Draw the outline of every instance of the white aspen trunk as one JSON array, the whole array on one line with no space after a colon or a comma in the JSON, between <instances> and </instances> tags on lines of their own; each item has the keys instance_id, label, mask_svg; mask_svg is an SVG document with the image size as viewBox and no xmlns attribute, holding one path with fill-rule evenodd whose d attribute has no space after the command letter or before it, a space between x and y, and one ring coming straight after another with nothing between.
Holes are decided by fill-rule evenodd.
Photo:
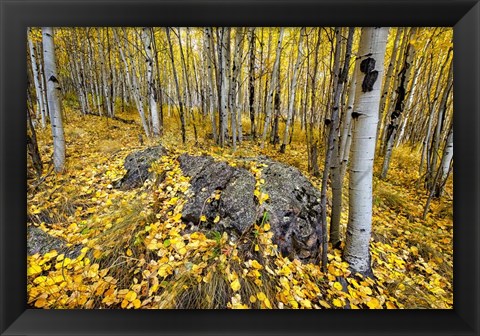
<instances>
[{"instance_id":1,"label":"white aspen trunk","mask_svg":"<svg viewBox=\"0 0 480 336\"><path fill-rule=\"evenodd\" d=\"M101 31L98 27L97 29L98 39L98 45L100 56L100 68L102 81L103 95L105 100L105 104L107 107L107 114L110 118L111 117L113 116L113 112L111 108L110 100L110 96L108 90L108 83L105 66L106 59L104 50L103 45L103 38L101 38Z\"/></svg>"},{"instance_id":2,"label":"white aspen trunk","mask_svg":"<svg viewBox=\"0 0 480 336\"><path fill-rule=\"evenodd\" d=\"M398 47L402 33L404 29L400 27L397 30L391 55L387 72L386 73L384 83L382 87L382 91L380 104L379 115L379 122L377 128L377 134L378 136L381 127L384 113L387 115L388 111L384 112L385 110L387 100L390 89L394 69L397 62L397 54L399 49Z\"/></svg>"},{"instance_id":3,"label":"white aspen trunk","mask_svg":"<svg viewBox=\"0 0 480 336\"><path fill-rule=\"evenodd\" d=\"M414 75L410 90L409 96L407 100L405 109L407 114L401 124L400 131L398 136L395 142L395 147L398 147L401 143L405 132L406 126L410 116L411 115L413 114L413 102L415 95L417 87L417 82L419 77L418 75L421 63L419 63Z\"/></svg>"},{"instance_id":4,"label":"white aspen trunk","mask_svg":"<svg viewBox=\"0 0 480 336\"><path fill-rule=\"evenodd\" d=\"M408 84L410 77L414 52L413 45L409 44L407 47L402 69L399 73L399 85L396 90L397 94L394 109L390 115L390 121L388 125L386 125L384 131L385 135L385 151L381 175L381 179L385 179L387 175L390 163L393 148L403 111L405 103L405 98L409 93L407 90Z\"/></svg>"},{"instance_id":5,"label":"white aspen trunk","mask_svg":"<svg viewBox=\"0 0 480 336\"><path fill-rule=\"evenodd\" d=\"M227 113L228 109L227 74L227 44L230 44L229 37L230 32L228 28L220 28L219 56L220 64L219 68L220 78L220 90L219 94L220 100L220 105L219 112L220 118L219 143L222 148L225 144L225 138L227 130Z\"/></svg>"},{"instance_id":6,"label":"white aspen trunk","mask_svg":"<svg viewBox=\"0 0 480 336\"><path fill-rule=\"evenodd\" d=\"M122 47L116 31L114 29L114 36L118 46L119 46L120 55L125 65L126 76L130 88L131 94L135 101L141 120L144 131L147 137L150 137L150 133L147 121L145 115L143 104L143 100L141 95L136 73L134 62L131 63L131 75L130 72L130 66L125 56L124 47L128 52L128 47L125 43ZM131 60L132 56L129 52L129 57ZM124 30L125 36L126 34L126 30Z\"/></svg>"},{"instance_id":7,"label":"white aspen trunk","mask_svg":"<svg viewBox=\"0 0 480 336\"><path fill-rule=\"evenodd\" d=\"M249 86L248 95L249 108L250 124L250 130L253 141L256 137L255 116L255 28L250 26L249 31L249 67L248 88Z\"/></svg>"},{"instance_id":8,"label":"white aspen trunk","mask_svg":"<svg viewBox=\"0 0 480 336\"><path fill-rule=\"evenodd\" d=\"M344 86L347 79L354 33L354 28L349 28L349 31L346 48L343 69L336 71L340 71L337 77L337 85L334 92L335 92L331 117L331 127L328 136L328 145L325 162L325 167L322 182L322 203L325 207L322 211L322 215L326 222L326 195L328 176L328 172L331 168L332 192L332 208L330 226L330 241L335 248L340 242L340 220L342 208L342 195L343 187L342 162L340 158L340 150L338 142L340 123L339 116L340 102L340 98L344 90Z\"/></svg>"},{"instance_id":9,"label":"white aspen trunk","mask_svg":"<svg viewBox=\"0 0 480 336\"><path fill-rule=\"evenodd\" d=\"M206 93L208 104L208 112L211 118L213 138L216 143L218 134L217 133L215 113L215 94L214 86L215 88L214 79L214 67L212 59L214 58L213 43L212 28L206 27L204 33L204 53L206 60L207 69L206 70L207 76Z\"/></svg>"},{"instance_id":10,"label":"white aspen trunk","mask_svg":"<svg viewBox=\"0 0 480 336\"><path fill-rule=\"evenodd\" d=\"M99 115L101 116L103 111L102 112L102 108L100 100L100 93L97 74L96 65L92 60L94 60L94 51L92 46L91 44L90 37L88 34L87 38L89 55L88 59L90 71L90 76L92 83L93 81L92 88L92 97L93 101L96 106Z\"/></svg>"},{"instance_id":11,"label":"white aspen trunk","mask_svg":"<svg viewBox=\"0 0 480 336\"><path fill-rule=\"evenodd\" d=\"M239 78L238 80L240 65L240 49L242 48L241 44L243 41L243 28L236 28L235 33L234 47L233 54L233 65L228 67L228 74L230 79L229 81L230 85L229 90L229 104L231 115L231 121L232 139L233 151L236 151L236 148L238 136L238 131L239 121L238 123L239 108L237 104L239 84ZM241 120L241 113L240 118Z\"/></svg>"},{"instance_id":12,"label":"white aspen trunk","mask_svg":"<svg viewBox=\"0 0 480 336\"><path fill-rule=\"evenodd\" d=\"M352 114L354 106L356 83L357 62L355 62L353 73L353 77L351 81L349 89L348 94L347 108L345 114L345 118L343 123L343 127L341 135L339 155L343 170L346 168L349 155L349 146L346 145L351 142L351 134ZM342 171L342 175L344 175L346 171Z\"/></svg>"},{"instance_id":13,"label":"white aspen trunk","mask_svg":"<svg viewBox=\"0 0 480 336\"><path fill-rule=\"evenodd\" d=\"M285 153L286 146L288 142L289 130L291 124L294 111L294 107L295 99L297 88L297 84L301 62L303 55L303 37L305 33L305 27L302 27L300 31L298 46L298 53L296 62L294 67L291 85L287 119L284 132L282 144L280 148L280 152Z\"/></svg>"},{"instance_id":14,"label":"white aspen trunk","mask_svg":"<svg viewBox=\"0 0 480 336\"><path fill-rule=\"evenodd\" d=\"M448 135L440 167L441 170L440 175L440 185L436 188L438 188L437 192L438 196L442 196L444 191L444 186L450 171L451 163L453 156L453 126Z\"/></svg>"},{"instance_id":15,"label":"white aspen trunk","mask_svg":"<svg viewBox=\"0 0 480 336\"><path fill-rule=\"evenodd\" d=\"M52 27L43 27L42 30L43 44L45 77L47 82L47 97L50 114L54 150L53 153L53 158L54 168L56 172L63 172L65 163L65 142L62 115L62 107L60 99L61 88L58 79L55 56L54 35Z\"/></svg>"},{"instance_id":16,"label":"white aspen trunk","mask_svg":"<svg viewBox=\"0 0 480 336\"><path fill-rule=\"evenodd\" d=\"M39 69L37 65L37 57L35 48L31 38L28 38L28 42L30 53L30 57L32 66L34 81L36 95L38 107L40 113L41 123L42 128L46 128L46 117L45 119L46 114L44 100L44 96L42 92L43 91L42 86L41 73L40 75Z\"/></svg>"},{"instance_id":17,"label":"white aspen trunk","mask_svg":"<svg viewBox=\"0 0 480 336\"><path fill-rule=\"evenodd\" d=\"M89 101L87 85L85 65L84 54L83 49L80 55L80 68L82 75L82 88L85 101L86 105L86 109L88 113L91 109ZM82 43L82 47L85 51L85 40L83 40Z\"/></svg>"},{"instance_id":18,"label":"white aspen trunk","mask_svg":"<svg viewBox=\"0 0 480 336\"><path fill-rule=\"evenodd\" d=\"M279 68L280 64L279 63L284 33L284 29L285 28L281 27L279 37L277 44L276 55L271 77L269 89L267 99L265 114L265 119L262 136L261 148L264 148L265 142L267 135L267 131L271 121L273 105L273 100L274 92L277 87L277 81Z\"/></svg>"},{"instance_id":19,"label":"white aspen trunk","mask_svg":"<svg viewBox=\"0 0 480 336\"><path fill-rule=\"evenodd\" d=\"M448 97L453 85L453 68L452 63L450 65L449 74L439 107L437 122L434 135L432 141L431 156L432 154L430 165L431 169L430 170L429 181L429 185L432 186L432 182L434 177L434 170L437 165L438 155L441 133L444 122L444 116L446 112L447 103Z\"/></svg>"},{"instance_id":20,"label":"white aspen trunk","mask_svg":"<svg viewBox=\"0 0 480 336\"><path fill-rule=\"evenodd\" d=\"M148 88L147 90L149 98L149 104L153 135L158 137L161 132L160 128L160 124L156 94L155 85L153 75L153 63L152 40L152 33L151 28L144 27L142 33L142 38L144 45L146 54L147 70L147 82Z\"/></svg>"},{"instance_id":21,"label":"white aspen trunk","mask_svg":"<svg viewBox=\"0 0 480 336\"><path fill-rule=\"evenodd\" d=\"M242 96L241 83L242 79L241 72L241 62L243 59L243 57L244 28L236 28L235 46L234 57L234 62L232 72L233 72L232 79L233 89L232 87L233 92L232 96L233 100L232 104L234 108L234 112L232 112L232 118L235 119L236 127L236 134L238 134L238 140L240 144L243 138L242 121L242 113L241 102Z\"/></svg>"},{"instance_id":22,"label":"white aspen trunk","mask_svg":"<svg viewBox=\"0 0 480 336\"><path fill-rule=\"evenodd\" d=\"M346 242L344 257L353 271L367 275L371 275L370 252L369 247L371 235L372 207L372 182L376 132L381 91L381 81L384 71L384 61L386 45L388 34L388 28L378 27L373 28L362 28L357 62L361 62L357 71L357 83L363 85L357 85L354 104L355 108L354 116L355 124L352 136L352 145L350 171L349 198L349 219L347 227ZM375 72L377 70L377 76L374 82Z\"/></svg>"},{"instance_id":23,"label":"white aspen trunk","mask_svg":"<svg viewBox=\"0 0 480 336\"><path fill-rule=\"evenodd\" d=\"M169 54L171 62L175 85L179 106L180 114L181 127L182 139L182 143L185 144L186 142L186 131L185 114L183 106L183 102L181 98L181 96L178 78L175 66L173 48L170 35L170 28L166 27L166 32L169 49L170 54Z\"/></svg>"},{"instance_id":24,"label":"white aspen trunk","mask_svg":"<svg viewBox=\"0 0 480 336\"><path fill-rule=\"evenodd\" d=\"M39 57L38 68L40 75L39 79L40 81L42 92L42 97L43 103L45 110L45 117L46 119L50 119L50 114L48 106L47 92L44 67L43 64L43 59L40 54L43 54L43 46L42 42L37 44L38 55Z\"/></svg>"}]
</instances>

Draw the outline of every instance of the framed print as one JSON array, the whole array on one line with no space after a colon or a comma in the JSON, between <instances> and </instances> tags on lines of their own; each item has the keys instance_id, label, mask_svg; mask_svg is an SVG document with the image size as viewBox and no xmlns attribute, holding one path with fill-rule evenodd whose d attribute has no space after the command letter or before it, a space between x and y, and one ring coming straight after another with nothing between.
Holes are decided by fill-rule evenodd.
<instances>
[{"instance_id":1,"label":"framed print","mask_svg":"<svg viewBox=\"0 0 480 336\"><path fill-rule=\"evenodd\" d=\"M234 335L318 334L477 335L479 293L478 148L480 6L477 1L173 1L0 1L1 25L1 223L0 331L2 335L209 334Z\"/></svg>"}]
</instances>

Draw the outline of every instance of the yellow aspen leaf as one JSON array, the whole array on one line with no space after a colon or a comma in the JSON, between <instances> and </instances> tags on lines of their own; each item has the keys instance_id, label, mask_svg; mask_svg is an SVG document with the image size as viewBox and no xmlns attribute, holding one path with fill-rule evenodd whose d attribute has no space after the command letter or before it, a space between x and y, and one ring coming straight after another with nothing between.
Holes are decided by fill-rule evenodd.
<instances>
[{"instance_id":1,"label":"yellow aspen leaf","mask_svg":"<svg viewBox=\"0 0 480 336\"><path fill-rule=\"evenodd\" d=\"M290 299L289 304L293 307L291 308L298 309L299 306L297 301L293 300L291 300Z\"/></svg>"},{"instance_id":2,"label":"yellow aspen leaf","mask_svg":"<svg viewBox=\"0 0 480 336\"><path fill-rule=\"evenodd\" d=\"M27 276L29 276L37 274L42 272L42 268L38 265L37 264L33 264L33 265L27 268Z\"/></svg>"},{"instance_id":3,"label":"yellow aspen leaf","mask_svg":"<svg viewBox=\"0 0 480 336\"><path fill-rule=\"evenodd\" d=\"M306 299L303 300L299 303L304 307L309 309L313 308L312 307L310 300Z\"/></svg>"},{"instance_id":4,"label":"yellow aspen leaf","mask_svg":"<svg viewBox=\"0 0 480 336\"><path fill-rule=\"evenodd\" d=\"M44 282L48 279L47 278L46 276L40 276L36 278L35 278L33 282L36 284L39 284Z\"/></svg>"},{"instance_id":5,"label":"yellow aspen leaf","mask_svg":"<svg viewBox=\"0 0 480 336\"><path fill-rule=\"evenodd\" d=\"M249 299L251 303L255 303L257 300L257 298L253 295L251 295Z\"/></svg>"},{"instance_id":6,"label":"yellow aspen leaf","mask_svg":"<svg viewBox=\"0 0 480 336\"><path fill-rule=\"evenodd\" d=\"M49 260L58 255L58 252L55 250L53 250L49 252L44 255L44 259L45 259ZM82 251L83 253L83 250Z\"/></svg>"},{"instance_id":7,"label":"yellow aspen leaf","mask_svg":"<svg viewBox=\"0 0 480 336\"><path fill-rule=\"evenodd\" d=\"M269 231L271 227L269 223L266 223L263 228L264 228L265 231Z\"/></svg>"},{"instance_id":8,"label":"yellow aspen leaf","mask_svg":"<svg viewBox=\"0 0 480 336\"><path fill-rule=\"evenodd\" d=\"M129 301L127 302L132 302L137 298L137 294L133 291L129 291L125 296L125 300Z\"/></svg>"},{"instance_id":9,"label":"yellow aspen leaf","mask_svg":"<svg viewBox=\"0 0 480 336\"><path fill-rule=\"evenodd\" d=\"M170 205L175 205L178 201L178 197L174 197L172 198L168 201L169 206Z\"/></svg>"},{"instance_id":10,"label":"yellow aspen leaf","mask_svg":"<svg viewBox=\"0 0 480 336\"><path fill-rule=\"evenodd\" d=\"M214 221L212 222L217 223L220 221L220 217L221 216L217 215L214 220Z\"/></svg>"},{"instance_id":11,"label":"yellow aspen leaf","mask_svg":"<svg viewBox=\"0 0 480 336\"><path fill-rule=\"evenodd\" d=\"M269 299L267 298L266 297L264 301L263 299L263 304L267 307L265 308L272 309L272 306Z\"/></svg>"},{"instance_id":12,"label":"yellow aspen leaf","mask_svg":"<svg viewBox=\"0 0 480 336\"><path fill-rule=\"evenodd\" d=\"M172 217L173 221L177 222L181 220L182 215L183 214L180 213L176 214L176 215Z\"/></svg>"},{"instance_id":13,"label":"yellow aspen leaf","mask_svg":"<svg viewBox=\"0 0 480 336\"><path fill-rule=\"evenodd\" d=\"M265 293L261 292L259 292L258 294L257 292L257 297L260 301L264 301L266 298L266 297Z\"/></svg>"},{"instance_id":14,"label":"yellow aspen leaf","mask_svg":"<svg viewBox=\"0 0 480 336\"><path fill-rule=\"evenodd\" d=\"M343 307L343 303L342 301L338 299L334 299L333 302L334 306L339 307Z\"/></svg>"},{"instance_id":15,"label":"yellow aspen leaf","mask_svg":"<svg viewBox=\"0 0 480 336\"><path fill-rule=\"evenodd\" d=\"M258 244L256 244L254 249L256 250L254 251L259 251L260 249Z\"/></svg>"},{"instance_id":16,"label":"yellow aspen leaf","mask_svg":"<svg viewBox=\"0 0 480 336\"><path fill-rule=\"evenodd\" d=\"M368 295L372 295L372 290L368 287L362 287L360 290L364 293Z\"/></svg>"},{"instance_id":17,"label":"yellow aspen leaf","mask_svg":"<svg viewBox=\"0 0 480 336\"><path fill-rule=\"evenodd\" d=\"M93 256L93 257L97 259L101 257L102 253L101 250L96 249L95 251L94 249Z\"/></svg>"},{"instance_id":18,"label":"yellow aspen leaf","mask_svg":"<svg viewBox=\"0 0 480 336\"><path fill-rule=\"evenodd\" d=\"M126 308L129 303L129 300L128 302L125 298L121 303L121 308L124 309Z\"/></svg>"},{"instance_id":19,"label":"yellow aspen leaf","mask_svg":"<svg viewBox=\"0 0 480 336\"><path fill-rule=\"evenodd\" d=\"M203 215L200 217L200 221L204 222L208 220L207 219L205 215Z\"/></svg>"},{"instance_id":20,"label":"yellow aspen leaf","mask_svg":"<svg viewBox=\"0 0 480 336\"><path fill-rule=\"evenodd\" d=\"M137 309L141 307L141 301L139 299L135 299L132 303L133 303L133 307L136 309Z\"/></svg>"},{"instance_id":21,"label":"yellow aspen leaf","mask_svg":"<svg viewBox=\"0 0 480 336\"><path fill-rule=\"evenodd\" d=\"M333 286L334 288L340 291L344 288L343 287L340 282L335 282Z\"/></svg>"},{"instance_id":22,"label":"yellow aspen leaf","mask_svg":"<svg viewBox=\"0 0 480 336\"><path fill-rule=\"evenodd\" d=\"M389 301L387 301L386 304L386 308L389 309L396 309L396 307L394 303Z\"/></svg>"},{"instance_id":23,"label":"yellow aspen leaf","mask_svg":"<svg viewBox=\"0 0 480 336\"><path fill-rule=\"evenodd\" d=\"M374 298L372 298L368 303L367 301L367 306L371 309L377 309L381 308L381 304L378 299Z\"/></svg>"},{"instance_id":24,"label":"yellow aspen leaf","mask_svg":"<svg viewBox=\"0 0 480 336\"><path fill-rule=\"evenodd\" d=\"M286 265L277 273L280 275L285 275L287 276L291 274L292 272L290 268Z\"/></svg>"},{"instance_id":25,"label":"yellow aspen leaf","mask_svg":"<svg viewBox=\"0 0 480 336\"><path fill-rule=\"evenodd\" d=\"M42 308L46 306L47 304L47 302L45 298L42 298L38 299L35 303L35 307L40 308Z\"/></svg>"},{"instance_id":26,"label":"yellow aspen leaf","mask_svg":"<svg viewBox=\"0 0 480 336\"><path fill-rule=\"evenodd\" d=\"M238 279L237 279L233 281L230 286L231 286L231 287L234 291L238 291L241 287L240 283Z\"/></svg>"},{"instance_id":27,"label":"yellow aspen leaf","mask_svg":"<svg viewBox=\"0 0 480 336\"><path fill-rule=\"evenodd\" d=\"M323 300L319 300L319 304L324 307L330 309L331 307L331 305L327 302Z\"/></svg>"},{"instance_id":28,"label":"yellow aspen leaf","mask_svg":"<svg viewBox=\"0 0 480 336\"><path fill-rule=\"evenodd\" d=\"M131 255L132 257L132 253L133 254L131 249L129 247L126 252L126 255L130 257Z\"/></svg>"},{"instance_id":29,"label":"yellow aspen leaf","mask_svg":"<svg viewBox=\"0 0 480 336\"><path fill-rule=\"evenodd\" d=\"M256 260L252 260L251 264L253 268L257 269L261 269L264 267Z\"/></svg>"}]
</instances>

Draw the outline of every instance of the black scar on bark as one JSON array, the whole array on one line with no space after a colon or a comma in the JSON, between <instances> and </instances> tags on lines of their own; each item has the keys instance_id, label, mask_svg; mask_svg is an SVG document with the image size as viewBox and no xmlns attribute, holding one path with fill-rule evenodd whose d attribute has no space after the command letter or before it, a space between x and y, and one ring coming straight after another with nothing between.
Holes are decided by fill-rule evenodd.
<instances>
[{"instance_id":1,"label":"black scar on bark","mask_svg":"<svg viewBox=\"0 0 480 336\"><path fill-rule=\"evenodd\" d=\"M51 75L53 76L50 76L49 81L51 81L55 83L58 83L58 81L55 76Z\"/></svg>"},{"instance_id":2,"label":"black scar on bark","mask_svg":"<svg viewBox=\"0 0 480 336\"><path fill-rule=\"evenodd\" d=\"M373 86L376 81L378 77L378 71L374 70L376 62L374 58L369 57L365 59L360 63L360 68L361 72L365 73L365 76L362 85L362 92L369 92L373 90Z\"/></svg>"},{"instance_id":3,"label":"black scar on bark","mask_svg":"<svg viewBox=\"0 0 480 336\"><path fill-rule=\"evenodd\" d=\"M367 58L361 62L360 67L361 72L367 74L374 70L376 62L374 58L369 57Z\"/></svg>"},{"instance_id":4,"label":"black scar on bark","mask_svg":"<svg viewBox=\"0 0 480 336\"><path fill-rule=\"evenodd\" d=\"M373 90L374 83L375 83L378 77L378 71L374 70L365 75L362 85L362 91L365 92L369 92Z\"/></svg>"},{"instance_id":5,"label":"black scar on bark","mask_svg":"<svg viewBox=\"0 0 480 336\"><path fill-rule=\"evenodd\" d=\"M354 111L354 112L351 113L351 115L353 119L357 119L361 114L362 116L362 113L359 113Z\"/></svg>"}]
</instances>

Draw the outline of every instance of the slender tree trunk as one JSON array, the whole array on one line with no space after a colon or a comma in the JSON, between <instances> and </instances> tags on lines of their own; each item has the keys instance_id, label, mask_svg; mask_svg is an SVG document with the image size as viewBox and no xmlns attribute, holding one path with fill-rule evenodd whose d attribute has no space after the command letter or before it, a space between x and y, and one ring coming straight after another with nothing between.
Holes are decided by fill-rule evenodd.
<instances>
[{"instance_id":1,"label":"slender tree trunk","mask_svg":"<svg viewBox=\"0 0 480 336\"><path fill-rule=\"evenodd\" d=\"M219 57L219 78L220 82L218 95L220 100L219 105L219 117L220 121L219 132L219 146L224 147L226 143L228 116L227 118L228 108L228 58L227 60L230 40L230 28L218 28L219 40L218 45Z\"/></svg>"},{"instance_id":2,"label":"slender tree trunk","mask_svg":"<svg viewBox=\"0 0 480 336\"><path fill-rule=\"evenodd\" d=\"M182 71L184 82L186 86L185 103L187 115L189 111L191 116L194 133L195 144L198 144L197 126L196 125L194 110L193 108L194 106L193 98L188 71L188 67L187 62L185 58L184 50L181 37L180 28L177 28L178 34L179 47L182 65ZM188 32L188 28L187 29Z\"/></svg>"},{"instance_id":3,"label":"slender tree trunk","mask_svg":"<svg viewBox=\"0 0 480 336\"><path fill-rule=\"evenodd\" d=\"M43 27L42 30L43 44L45 77L47 82L47 97L50 114L54 149L53 155L54 170L58 173L64 172L65 160L65 143L62 113L62 107L60 98L61 90L60 84L58 80L55 55L54 35L52 27Z\"/></svg>"},{"instance_id":4,"label":"slender tree trunk","mask_svg":"<svg viewBox=\"0 0 480 336\"><path fill-rule=\"evenodd\" d=\"M273 68L267 100L265 115L265 120L263 129L261 147L263 148L265 144L265 141L267 137L267 131L270 124L271 119L272 115L273 101L274 92L277 87L277 81L280 64L280 56L282 47L282 43L284 34L284 29L282 26L280 29L279 38L277 42L276 56Z\"/></svg>"},{"instance_id":5,"label":"slender tree trunk","mask_svg":"<svg viewBox=\"0 0 480 336\"><path fill-rule=\"evenodd\" d=\"M42 176L43 168L43 164L38 147L35 128L34 129L33 123L31 119L31 115L34 110L29 107L27 110L27 150L32 160L32 164L38 177ZM30 95L27 95L27 99L29 104L33 107L30 101Z\"/></svg>"},{"instance_id":6,"label":"slender tree trunk","mask_svg":"<svg viewBox=\"0 0 480 336\"><path fill-rule=\"evenodd\" d=\"M446 143L442 159L440 166L440 183L437 183L435 193L436 197L440 197L444 194L444 189L450 170L451 164L453 157L453 127L451 127L449 133L447 137Z\"/></svg>"},{"instance_id":7,"label":"slender tree trunk","mask_svg":"<svg viewBox=\"0 0 480 336\"><path fill-rule=\"evenodd\" d=\"M124 50L129 53L129 59L134 59L128 49L128 45L125 43L123 47L121 46L120 41L115 30L114 31L114 36L119 47L120 54L125 66L126 75L130 89L132 95L135 101L141 120L144 131L147 137L150 137L150 132L147 120L145 114L143 103L143 98L140 91L139 82L137 78L137 73L135 65L133 61L129 64L125 54ZM127 38L127 32L125 28L123 28L125 36Z\"/></svg>"},{"instance_id":8,"label":"slender tree trunk","mask_svg":"<svg viewBox=\"0 0 480 336\"><path fill-rule=\"evenodd\" d=\"M379 114L379 122L377 128L377 135L379 134L380 128L382 125L383 115L389 112L385 111L387 100L390 92L390 88L393 76L394 69L397 62L397 55L399 48L400 39L404 30L403 28L399 27L396 32L394 43L391 56L389 61L389 65L387 70L382 88L382 92L381 96ZM379 138L382 139L382 137Z\"/></svg>"},{"instance_id":9,"label":"slender tree trunk","mask_svg":"<svg viewBox=\"0 0 480 336\"><path fill-rule=\"evenodd\" d=\"M154 68L153 62L152 41L152 29L148 27L144 27L142 33L142 39L144 44L146 56L147 68L147 91L149 98L149 104L150 114L152 122L152 127L153 135L158 137L161 133L157 99L156 94L154 78L153 74Z\"/></svg>"},{"instance_id":10,"label":"slender tree trunk","mask_svg":"<svg viewBox=\"0 0 480 336\"><path fill-rule=\"evenodd\" d=\"M182 98L181 99L181 94L179 85L178 78L175 66L173 48L170 35L170 28L166 28L167 39L169 47L170 55L170 59L172 64L172 68L177 95L178 103L179 103L180 115L181 127L182 139L182 143L185 144L186 142L186 134L185 115Z\"/></svg>"},{"instance_id":11,"label":"slender tree trunk","mask_svg":"<svg viewBox=\"0 0 480 336\"><path fill-rule=\"evenodd\" d=\"M353 271L367 275L371 275L370 252L369 247L371 235L372 207L372 189L373 167L376 131L381 91L381 81L384 71L383 67L388 33L388 28L374 27L376 28L362 28L358 55L359 69L356 82L363 85L357 85L354 105L356 110L354 115L355 125L353 132L350 172L349 219L347 227L346 242L344 257Z\"/></svg>"},{"instance_id":12,"label":"slender tree trunk","mask_svg":"<svg viewBox=\"0 0 480 336\"><path fill-rule=\"evenodd\" d=\"M437 166L439 147L441 134L444 124L448 98L453 86L453 68L451 63L449 73L449 74L443 94L439 105L437 121L430 151L431 155L431 159L429 165L430 168L427 173L427 185L430 190L435 184L433 183L435 167Z\"/></svg>"},{"instance_id":13,"label":"slender tree trunk","mask_svg":"<svg viewBox=\"0 0 480 336\"><path fill-rule=\"evenodd\" d=\"M31 39L32 38L28 38L28 42L33 75L35 88L36 96L37 103L40 114L42 128L46 128L46 107L44 102L43 85L41 78L41 74L37 65L37 54L33 43Z\"/></svg>"},{"instance_id":14,"label":"slender tree trunk","mask_svg":"<svg viewBox=\"0 0 480 336\"><path fill-rule=\"evenodd\" d=\"M106 58L103 43L103 35L101 38L102 32L99 27L98 29L97 27L98 41L98 46L100 54L100 63L101 67L100 69L101 73L103 93L104 99L104 104L107 108L107 115L110 117L114 116L113 115L113 111L112 111L110 102L111 96L110 98L108 87L109 87L108 82L106 70Z\"/></svg>"},{"instance_id":15,"label":"slender tree trunk","mask_svg":"<svg viewBox=\"0 0 480 336\"><path fill-rule=\"evenodd\" d=\"M254 104L255 98L255 27L250 27L249 30L249 79L248 83L249 89L249 104L250 126L250 131L254 141L256 137L255 112L255 108Z\"/></svg>"},{"instance_id":16,"label":"slender tree trunk","mask_svg":"<svg viewBox=\"0 0 480 336\"><path fill-rule=\"evenodd\" d=\"M208 76L206 88L207 86L208 108L211 119L213 138L216 143L218 141L218 137L216 124L215 109L215 93L214 86L215 88L214 71L214 63L213 61L215 57L214 52L213 40L212 29L207 27L204 32L205 35L204 40L204 52L206 60L207 66L206 73L207 71L207 78Z\"/></svg>"},{"instance_id":17,"label":"slender tree trunk","mask_svg":"<svg viewBox=\"0 0 480 336\"><path fill-rule=\"evenodd\" d=\"M155 90L155 96L158 97L159 113L159 135L162 136L164 129L164 118L163 105L164 103L162 79L159 63L158 56L158 51L156 42L155 37L155 32L153 28L151 28L152 41L153 53L155 61L156 66L157 90Z\"/></svg>"},{"instance_id":18,"label":"slender tree trunk","mask_svg":"<svg viewBox=\"0 0 480 336\"><path fill-rule=\"evenodd\" d=\"M400 124L402 112L404 111L405 99L409 93L407 91L408 84L410 77L414 52L413 45L409 44L407 47L402 70L399 73L399 85L395 92L397 92L394 110L390 116L390 121L386 128L385 149L381 175L380 178L385 179L387 175L395 139L397 135L397 131Z\"/></svg>"},{"instance_id":19,"label":"slender tree trunk","mask_svg":"<svg viewBox=\"0 0 480 336\"><path fill-rule=\"evenodd\" d=\"M287 119L284 132L282 146L281 144L280 151L281 153L285 153L286 146L288 141L289 129L291 125L294 112L295 96L296 96L298 76L302 58L303 58L303 37L305 33L305 27L302 27L300 31L298 46L298 53L296 62L293 71L290 93L289 103L288 110Z\"/></svg>"},{"instance_id":20,"label":"slender tree trunk","mask_svg":"<svg viewBox=\"0 0 480 336\"><path fill-rule=\"evenodd\" d=\"M322 207L322 219L326 222L326 196L329 171L331 170L332 188L332 211L330 225L330 241L334 247L340 243L340 222L342 195L342 184L337 182L341 177L341 169L340 150L338 144L338 140L340 124L339 112L341 99L348 76L354 32L354 28L352 26L349 30L343 66L339 73L336 88L334 92L333 107L331 115L331 122L328 137L325 164L322 180L321 201ZM333 208L333 201L337 206Z\"/></svg>"}]
</instances>

